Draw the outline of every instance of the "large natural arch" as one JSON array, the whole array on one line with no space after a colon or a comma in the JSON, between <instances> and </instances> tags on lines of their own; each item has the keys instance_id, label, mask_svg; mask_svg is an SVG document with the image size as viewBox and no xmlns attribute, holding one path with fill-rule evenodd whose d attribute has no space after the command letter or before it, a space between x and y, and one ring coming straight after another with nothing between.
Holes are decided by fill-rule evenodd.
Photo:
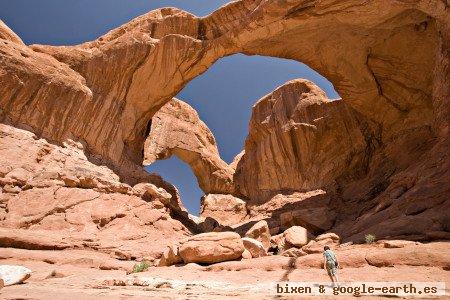
<instances>
[{"instance_id":1,"label":"large natural arch","mask_svg":"<svg viewBox=\"0 0 450 300\"><path fill-rule=\"evenodd\" d=\"M347 105L378 128L380 149L377 164L390 167L379 169L387 172L374 175L381 180L382 186L374 186L371 196L376 197L393 181L404 182L407 190L414 186L419 200L424 197L417 184L419 175L433 177L438 174L435 165L446 165L438 162L435 153L444 153L448 144L449 58L449 19L448 10L444 2L412 1L342 1L329 3L321 1L272 1L242 0L230 4L202 19L176 9L161 9L146 14L92 42L72 47L26 46L2 24L1 62L0 73L1 116L17 125L30 127L41 136L61 142L68 138L83 141L92 154L109 164L126 180L132 182L144 174L141 167L143 146L151 117L193 78L203 72L220 57L239 52L294 59L306 63L331 81ZM409 212L406 219L411 221L424 209L441 204L443 190L428 190L436 197L427 206L413 197L405 198L402 208ZM374 218L363 218L355 230L367 228L375 220L383 219L383 214L375 214ZM353 200L363 202L367 200L363 195ZM401 219L393 225L401 227L405 219ZM427 221L424 226L431 229L434 225ZM363 211L374 208L372 201ZM420 164L411 164L420 158ZM360 217L356 211L354 218ZM439 185L439 178L434 182Z\"/></svg>"},{"instance_id":2,"label":"large natural arch","mask_svg":"<svg viewBox=\"0 0 450 300\"><path fill-rule=\"evenodd\" d=\"M34 51L47 53L70 66L76 73L72 84L65 83L67 91L65 98L68 117L58 122L51 122L59 112L56 107L47 106L43 123L50 124L43 133L57 140L68 132L86 141L92 151L108 159L120 168L130 162L140 163L147 124L153 114L191 79L201 73L218 58L238 52L290 58L306 63L331 80L340 95L360 112L379 123L385 128L383 138L390 139L396 132L432 123L433 108L430 104L433 91L433 79L431 75L423 78L423 74L433 74L437 54L444 41L438 34L438 29L445 32L445 8L442 2L427 6L419 1L411 3L376 1L363 5L358 1L349 1L331 4L298 2L284 3L249 0L231 3L203 19L175 9L162 9L146 14L92 42L72 47L33 46ZM6 110L6 114L17 122L23 122L35 127L43 127L35 121L39 112L35 110L20 114ZM41 73L42 82L71 72L66 66L56 63L54 71ZM4 85L5 99L9 99L16 93L15 103L19 106L32 95L22 95L18 89ZM5 61L6 65L25 63L26 58L17 57L18 61ZM38 89L34 91L35 101L44 96L45 91ZM30 52L29 56L38 60L51 57ZM416 80L412 82L395 74L407 74ZM16 43L5 47L15 47L10 51L21 52ZM90 117L93 111L98 118L93 121ZM272 47L263 47L269 40ZM50 84L47 89L57 88ZM417 51L410 51L413 46Z\"/></svg>"}]
</instances>

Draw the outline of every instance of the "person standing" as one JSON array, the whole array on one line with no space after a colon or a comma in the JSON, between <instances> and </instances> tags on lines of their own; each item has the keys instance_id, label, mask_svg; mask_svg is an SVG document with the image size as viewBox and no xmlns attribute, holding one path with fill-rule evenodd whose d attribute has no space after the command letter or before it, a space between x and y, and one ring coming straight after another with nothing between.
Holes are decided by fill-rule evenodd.
<instances>
[{"instance_id":1,"label":"person standing","mask_svg":"<svg viewBox=\"0 0 450 300\"><path fill-rule=\"evenodd\" d=\"M337 270L339 265L335 254L329 247L330 246L326 246L325 245L323 254L324 256L324 269L325 269L333 284L333 285L337 285L338 283L338 279Z\"/></svg>"}]
</instances>

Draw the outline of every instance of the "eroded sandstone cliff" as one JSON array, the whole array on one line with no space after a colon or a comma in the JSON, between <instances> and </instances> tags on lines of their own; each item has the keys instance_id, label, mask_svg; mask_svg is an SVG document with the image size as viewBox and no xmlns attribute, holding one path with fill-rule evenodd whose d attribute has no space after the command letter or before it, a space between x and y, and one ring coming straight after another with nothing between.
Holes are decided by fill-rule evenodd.
<instances>
[{"instance_id":1,"label":"eroded sandstone cliff","mask_svg":"<svg viewBox=\"0 0 450 300\"><path fill-rule=\"evenodd\" d=\"M383 127L382 142L388 142L397 135L431 126L435 129L445 127L445 105L448 93L447 77L440 75L449 71L444 67L448 64L448 12L443 1L373 1L369 3L354 0L337 2L321 1L275 1L244 0L231 3L203 19L173 8L162 9L150 12L91 42L71 47L32 46L32 50L13 39L2 43L2 80L2 107L5 115L17 124L24 123L52 139L61 141L70 136L85 140L92 152L100 155L125 175L129 175L130 164L141 164L142 150L149 121L155 112L166 103L188 82L221 57L239 52L288 58L305 62L332 81L340 95L354 108ZM64 112L57 103L64 101Z\"/></svg>"},{"instance_id":2,"label":"eroded sandstone cliff","mask_svg":"<svg viewBox=\"0 0 450 300\"><path fill-rule=\"evenodd\" d=\"M346 239L355 241L363 239L365 234L372 233L385 238L437 239L448 237L449 215L449 179L448 138L437 138L429 125L395 137L388 143L382 142L383 131L381 126L348 105L346 100L329 101L315 85L305 80L294 80L282 86L260 100L254 106L244 153L239 160L234 177L237 193L246 199L250 219L265 217L275 232L293 225L302 225L315 234L330 230L338 233Z\"/></svg>"},{"instance_id":3,"label":"eroded sandstone cliff","mask_svg":"<svg viewBox=\"0 0 450 300\"><path fill-rule=\"evenodd\" d=\"M148 165L159 159L166 159L173 155L175 155L185 162L190 165L198 181L200 188L206 193L234 193L233 175L234 171L230 166L221 159L214 136L206 125L200 119L196 111L186 103L175 98L160 109L152 118L150 132L148 137L144 146L144 165Z\"/></svg>"},{"instance_id":4,"label":"eroded sandstone cliff","mask_svg":"<svg viewBox=\"0 0 450 300\"><path fill-rule=\"evenodd\" d=\"M161 252L161 246L189 235L193 230L183 217L183 211L176 194L172 195L164 189L149 183L140 183L134 186L120 182L119 177L105 166L94 164L87 160L82 144L67 139L63 146L54 145L30 132L0 123L0 247L33 250L61 250L65 249L94 250L108 254L112 257L127 260L139 258L155 259Z\"/></svg>"},{"instance_id":5,"label":"eroded sandstone cliff","mask_svg":"<svg viewBox=\"0 0 450 300\"><path fill-rule=\"evenodd\" d=\"M130 186L142 181L153 182L142 169L144 142L148 134L154 114L167 103L192 79L202 73L219 58L236 53L265 55L293 59L307 64L329 79L342 97L341 101L329 103L318 98L306 107L275 109L271 112L257 111L244 155L237 164L236 182L238 195L248 197L249 203L265 205L275 194L304 193L311 189L323 191L329 198L322 207L332 207L333 217L325 220L348 238L360 238L365 232L375 232L383 236L408 236L418 238L427 238L448 232L449 158L449 48L450 38L448 5L443 1L318 1L280 1L243 0L233 2L202 19L177 9L167 8L150 12L114 30L94 41L75 46L57 47L40 45L26 46L4 23L0 24L0 121L28 130L60 146L69 139L82 144L88 160L107 165ZM266 126L259 121L258 114L279 118L293 111L299 114L273 123L273 133L260 132ZM253 169L248 166L246 156L258 166L266 163L270 168ZM271 110L270 100L263 100L258 107ZM280 147L284 154L268 152L270 146ZM254 178L246 179L239 174L256 174ZM288 178L283 173L285 168L294 176ZM332 147L333 142L342 147L341 152ZM329 123L320 117L333 115ZM274 167L284 170L274 174ZM344 132L343 126L348 126L349 133ZM336 127L327 129L331 122ZM272 181L264 177L275 176Z\"/></svg>"}]
</instances>

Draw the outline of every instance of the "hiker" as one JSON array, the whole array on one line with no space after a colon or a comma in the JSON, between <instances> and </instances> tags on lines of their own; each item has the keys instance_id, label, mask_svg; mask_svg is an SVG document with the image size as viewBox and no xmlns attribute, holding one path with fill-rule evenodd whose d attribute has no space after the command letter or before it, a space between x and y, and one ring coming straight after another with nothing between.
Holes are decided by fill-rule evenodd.
<instances>
[{"instance_id":1,"label":"hiker","mask_svg":"<svg viewBox=\"0 0 450 300\"><path fill-rule=\"evenodd\" d=\"M327 272L330 278L333 283L333 285L337 284L338 282L337 270L339 266L337 259L333 251L327 246L325 246L323 256L324 254L324 268Z\"/></svg>"}]
</instances>

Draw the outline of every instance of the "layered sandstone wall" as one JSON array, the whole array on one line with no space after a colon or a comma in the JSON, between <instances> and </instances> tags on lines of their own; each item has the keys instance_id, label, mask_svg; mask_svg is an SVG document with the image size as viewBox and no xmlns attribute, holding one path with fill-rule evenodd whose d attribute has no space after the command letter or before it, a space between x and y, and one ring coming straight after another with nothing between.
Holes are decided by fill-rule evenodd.
<instances>
[{"instance_id":1,"label":"layered sandstone wall","mask_svg":"<svg viewBox=\"0 0 450 300\"><path fill-rule=\"evenodd\" d=\"M2 87L1 92L3 114L17 124L26 124L52 140L62 141L69 136L85 141L92 153L99 155L118 170L124 178L130 177L132 166L142 162L142 151L149 122L154 113L174 96L190 80L203 72L217 59L238 52L289 58L305 62L332 81L340 95L356 110L382 126L384 143L413 130L424 130L432 124L436 129L446 118L433 118L433 110L441 104L432 101L432 94L445 87L445 82L439 82L440 88L433 84L438 75L434 72L437 54L442 53L445 58L448 15L445 3L436 0L433 6L425 1L373 1L369 3L354 0L334 2L322 1L275 1L243 0L229 4L203 19L173 8L160 9L139 17L92 42L68 47L34 46L30 49L13 39L2 43Z\"/></svg>"},{"instance_id":2,"label":"layered sandstone wall","mask_svg":"<svg viewBox=\"0 0 450 300\"><path fill-rule=\"evenodd\" d=\"M6 124L0 124L0 248L18 248L30 250L48 250L79 249L94 250L106 253L115 258L128 259L144 258L151 260L159 257L162 251L161 246L190 235L193 230L183 217L183 211L178 198L165 190L149 183L140 183L134 186L120 182L119 177L105 166L95 164L88 161L82 144L69 140L62 146L55 145L26 130L22 130Z\"/></svg>"},{"instance_id":3,"label":"layered sandstone wall","mask_svg":"<svg viewBox=\"0 0 450 300\"><path fill-rule=\"evenodd\" d=\"M308 80L292 80L261 99L254 105L249 127L249 134L245 143L245 153L238 162L235 177L238 193L249 199L251 204L262 204L276 194L297 191L307 191L334 185L336 181L355 178L366 171L372 154L372 143L376 143L377 126L370 122L341 100L329 101L322 90Z\"/></svg>"},{"instance_id":4,"label":"layered sandstone wall","mask_svg":"<svg viewBox=\"0 0 450 300\"><path fill-rule=\"evenodd\" d=\"M202 73L219 58L239 52L293 59L307 64L329 79L342 97L341 101L329 103L312 93L315 102L292 109L293 97L283 96L289 105L281 109L271 107L270 100L263 100L258 107L273 111L256 111L245 153L236 162L235 193L247 197L250 203L266 204L274 194L303 193L308 189L321 190L331 197L323 203L333 207L333 218L327 218L325 223L342 231L343 237L360 238L364 233L374 232L387 236L415 235L422 238L448 232L449 130L449 38L450 34L448 5L442 1L320 1L280 1L243 0L233 2L202 19L174 8L159 9L137 18L94 41L75 46L57 47L38 45L27 47L4 23L0 24L0 122L29 130L61 147L68 139L82 144L88 160L107 165L128 184L151 180L142 169L144 143L154 114L167 103L192 79ZM269 135L259 115L276 119ZM344 151L331 147L336 142ZM331 117L329 123L320 117ZM253 170L249 162L259 167Z\"/></svg>"}]
</instances>

